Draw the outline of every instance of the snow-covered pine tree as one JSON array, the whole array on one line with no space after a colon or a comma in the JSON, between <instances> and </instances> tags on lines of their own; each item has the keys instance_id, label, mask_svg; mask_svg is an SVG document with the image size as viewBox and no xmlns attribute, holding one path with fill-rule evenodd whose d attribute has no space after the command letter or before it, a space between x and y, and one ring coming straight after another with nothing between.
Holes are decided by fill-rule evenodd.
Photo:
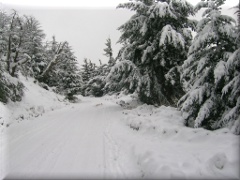
<instances>
[{"instance_id":1,"label":"snow-covered pine tree","mask_svg":"<svg viewBox=\"0 0 240 180\"><path fill-rule=\"evenodd\" d=\"M96 75L96 64L91 62L91 60L88 60L86 57L84 60L84 64L82 65L81 72L82 78L84 83L86 83L92 78Z\"/></svg>"},{"instance_id":2,"label":"snow-covered pine tree","mask_svg":"<svg viewBox=\"0 0 240 180\"><path fill-rule=\"evenodd\" d=\"M186 57L192 38L190 29L195 25L194 21L188 19L188 16L193 14L193 6L184 0L138 0L118 5L118 8L126 8L136 12L126 23L119 27L119 29L122 33L119 42L123 44L123 48L120 50L119 63L114 66L109 75L107 85L110 90L117 90L124 89L130 92L137 91L141 101L149 104L166 105L176 105L179 98L184 94L180 82L180 74L179 69Z\"/></svg>"},{"instance_id":3,"label":"snow-covered pine tree","mask_svg":"<svg viewBox=\"0 0 240 180\"><path fill-rule=\"evenodd\" d=\"M15 77L13 77L4 70L1 70L0 68L0 102L6 103L10 100L14 102L17 101L21 101L24 93L23 88L24 90L24 85Z\"/></svg>"},{"instance_id":4,"label":"snow-covered pine tree","mask_svg":"<svg viewBox=\"0 0 240 180\"><path fill-rule=\"evenodd\" d=\"M72 64L71 68L65 68L63 72L62 73L63 77L61 81L62 86L60 88L67 99L73 102L75 102L77 99L77 97L73 95L81 94L81 92L83 84L80 74L79 69L78 71L77 66L73 65Z\"/></svg>"},{"instance_id":5,"label":"snow-covered pine tree","mask_svg":"<svg viewBox=\"0 0 240 180\"><path fill-rule=\"evenodd\" d=\"M109 37L106 41L105 46L106 44L106 48L103 49L104 53L104 54L108 59L108 63L106 64L102 64L101 60L99 60L100 64L99 66L96 66L95 76L90 79L87 83L85 93L85 95L92 95L98 97L102 96L104 94L108 93L107 89L105 88L104 88L106 84L106 78L109 73L111 69L115 64L116 63L114 58L113 57L113 52L111 44L111 40Z\"/></svg>"},{"instance_id":6,"label":"snow-covered pine tree","mask_svg":"<svg viewBox=\"0 0 240 180\"><path fill-rule=\"evenodd\" d=\"M81 70L81 74L84 85L82 89L82 94L85 96L93 95L90 93L92 92L91 89L91 83L89 84L90 81L99 74L97 68L96 64L86 58L84 60L84 64L82 66Z\"/></svg>"},{"instance_id":7,"label":"snow-covered pine tree","mask_svg":"<svg viewBox=\"0 0 240 180\"><path fill-rule=\"evenodd\" d=\"M107 93L103 91L106 83L106 77L109 72L110 68L111 67L107 64L102 64L100 60L100 65L98 66L96 66L95 72L95 76L93 77L87 82L85 91L85 95L89 96L90 95L97 97L99 97L103 96L104 93Z\"/></svg>"},{"instance_id":8,"label":"snow-covered pine tree","mask_svg":"<svg viewBox=\"0 0 240 180\"><path fill-rule=\"evenodd\" d=\"M113 52L111 43L111 39L109 37L106 41L105 46L106 44L106 48L104 50L105 53L103 54L110 59L108 61L108 66L111 67L114 65L115 65L115 59L113 57Z\"/></svg>"},{"instance_id":9,"label":"snow-covered pine tree","mask_svg":"<svg viewBox=\"0 0 240 180\"><path fill-rule=\"evenodd\" d=\"M208 129L216 129L222 117L226 110L228 102L225 102L222 98L222 89L228 78L231 82L232 77L226 76L227 72L226 62L231 54L236 48L236 36L234 24L234 19L226 15L221 15L221 7L224 3L225 0L204 0L196 5L195 10L197 11L205 7L202 17L204 17L197 23L197 34L193 41L188 53L188 57L182 66L183 72L181 77L188 91L179 101L179 107L181 110L187 126L194 127L204 127Z\"/></svg>"},{"instance_id":10,"label":"snow-covered pine tree","mask_svg":"<svg viewBox=\"0 0 240 180\"><path fill-rule=\"evenodd\" d=\"M238 9L236 12L238 20L238 26L236 29L236 37L237 49L231 54L226 63L224 63L226 70L224 73L225 79L225 83L223 88L222 89L222 98L225 103L226 101L226 106L225 111L221 119L217 124L217 128L226 126L230 127L233 133L239 135L240 133L240 2L236 8Z\"/></svg>"},{"instance_id":11,"label":"snow-covered pine tree","mask_svg":"<svg viewBox=\"0 0 240 180\"><path fill-rule=\"evenodd\" d=\"M92 96L99 97L103 96L104 92L103 90L105 85L105 76L97 75L99 76L96 76L91 79L87 82L86 87L84 92L85 96Z\"/></svg>"},{"instance_id":12,"label":"snow-covered pine tree","mask_svg":"<svg viewBox=\"0 0 240 180\"><path fill-rule=\"evenodd\" d=\"M106 78L106 84L104 88L104 91L110 93L124 92L126 94L130 93L139 92L140 91L139 87L141 86L141 74L139 68L132 62L128 60L124 60L119 62L114 66L112 67L110 72Z\"/></svg>"},{"instance_id":13,"label":"snow-covered pine tree","mask_svg":"<svg viewBox=\"0 0 240 180\"><path fill-rule=\"evenodd\" d=\"M74 94L80 93L80 91L82 87L82 80L77 64L78 64L76 58L73 53L71 48L68 43L67 41L60 43L56 41L55 37L54 36L52 41L47 43L45 52L46 62L45 66L42 71L39 77L38 78L40 82L46 83L49 87L54 87L56 92L62 94L66 95L67 98L72 98Z\"/></svg>"}]
</instances>

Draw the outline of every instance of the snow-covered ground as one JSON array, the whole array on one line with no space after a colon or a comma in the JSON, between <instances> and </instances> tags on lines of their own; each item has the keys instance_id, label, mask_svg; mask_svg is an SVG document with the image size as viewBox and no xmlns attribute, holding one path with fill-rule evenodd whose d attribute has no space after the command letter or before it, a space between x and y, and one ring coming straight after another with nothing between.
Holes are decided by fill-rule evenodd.
<instances>
[{"instance_id":1,"label":"snow-covered ground","mask_svg":"<svg viewBox=\"0 0 240 180\"><path fill-rule=\"evenodd\" d=\"M32 79L26 80L22 78L26 87L26 95L21 103L0 104L1 130L1 143L0 178L17 178L26 179L53 178L57 179L84 178L155 178L182 178L191 179L195 178L236 179L240 178L239 171L239 136L233 135L227 128L211 132L203 129L195 129L184 127L180 113L176 109L162 106L158 108L140 103L128 96L106 96L101 98L81 97L79 102L74 104L65 102L62 97L44 89L33 83ZM123 101L129 103L122 106Z\"/></svg>"}]
</instances>

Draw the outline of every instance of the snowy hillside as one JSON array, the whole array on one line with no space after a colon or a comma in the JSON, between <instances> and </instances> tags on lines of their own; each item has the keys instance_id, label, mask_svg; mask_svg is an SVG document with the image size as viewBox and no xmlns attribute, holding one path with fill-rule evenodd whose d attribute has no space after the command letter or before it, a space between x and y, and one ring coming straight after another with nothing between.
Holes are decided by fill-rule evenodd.
<instances>
[{"instance_id":1,"label":"snowy hillside","mask_svg":"<svg viewBox=\"0 0 240 180\"><path fill-rule=\"evenodd\" d=\"M59 109L65 105L67 104L67 102L63 102L65 98L51 91L46 90L39 86L39 84L34 83L34 79L32 78L27 78L21 75L20 76L19 80L20 79L23 83L25 87L24 92L25 90L25 96L24 96L22 101L13 103L14 102L9 102L5 107L1 102L1 111L3 111L1 121L1 125L7 127L14 123L18 123L23 120L31 120L36 117L40 116L46 112L56 110L54 109Z\"/></svg>"},{"instance_id":2,"label":"snowy hillside","mask_svg":"<svg viewBox=\"0 0 240 180\"><path fill-rule=\"evenodd\" d=\"M239 178L239 136L234 135L227 129L212 131L205 130L201 128L195 129L185 127L179 111L174 108L162 106L158 108L149 105L141 104L133 97L127 96L107 96L100 98L81 97L79 103L71 104L63 101L63 97L44 89L33 83L33 80L20 77L26 87L23 102L0 106L3 123L1 133L1 178L21 178L25 179L48 178L125 178L181 178L192 179L213 178L222 179Z\"/></svg>"}]
</instances>

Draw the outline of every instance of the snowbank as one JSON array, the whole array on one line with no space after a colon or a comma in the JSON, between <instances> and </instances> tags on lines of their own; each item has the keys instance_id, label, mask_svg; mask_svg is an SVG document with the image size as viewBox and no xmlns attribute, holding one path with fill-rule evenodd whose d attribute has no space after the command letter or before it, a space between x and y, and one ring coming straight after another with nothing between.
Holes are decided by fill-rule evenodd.
<instances>
[{"instance_id":1,"label":"snowbank","mask_svg":"<svg viewBox=\"0 0 240 180\"><path fill-rule=\"evenodd\" d=\"M9 103L8 106L0 104L0 120L4 123L4 127L14 124L16 125L9 127L6 132L13 132L8 134L7 140L12 142L10 150L12 162L21 162L17 168L29 171L33 174L43 170L47 173L56 172L59 177L59 172L68 174L72 172L80 173L86 166L88 171L102 176L98 178L115 178L126 179L130 178L141 179L167 179L171 178L184 179L203 179L207 178L222 179L239 179L239 166L240 162L239 157L239 137L231 133L229 129L222 129L214 131L210 131L200 128L197 129L185 127L180 112L174 108L162 106L158 108L150 105L141 104L136 96L119 94L121 95L105 96L101 98L81 97L81 103L71 105L67 107L68 103L63 101L64 97L55 94L36 85L30 77L27 81L24 77L20 77L26 88L24 97L22 102L14 103ZM35 117L39 117L37 121L31 121L18 124L20 121L28 119L34 120ZM74 168L65 168L65 162L71 163ZM50 112L60 108L64 108L59 111ZM75 155L79 159L76 161ZM3 158L3 152L0 157ZM91 158L95 156L99 158ZM4 143L1 138L1 143Z\"/></svg>"},{"instance_id":2,"label":"snowbank","mask_svg":"<svg viewBox=\"0 0 240 180\"><path fill-rule=\"evenodd\" d=\"M5 121L6 123L8 118L9 120L9 113L7 108L1 101L0 104L0 130L1 132L5 125Z\"/></svg>"},{"instance_id":3,"label":"snowbank","mask_svg":"<svg viewBox=\"0 0 240 180\"><path fill-rule=\"evenodd\" d=\"M133 109L137 107L142 104L139 99L137 94L129 94L127 95L123 93L121 93L119 94L110 95L106 95L102 98L106 101L110 101L115 103L119 105L125 109Z\"/></svg>"},{"instance_id":4,"label":"snowbank","mask_svg":"<svg viewBox=\"0 0 240 180\"><path fill-rule=\"evenodd\" d=\"M6 118L5 117L3 122L1 120L2 126L8 127L12 124L14 123L18 123L23 120L29 120L42 115L43 114L49 111L53 111L53 110L61 108L67 105L68 105L68 103L64 101L64 97L60 95L58 95L50 90L47 90L41 87L37 84L35 83L33 78L27 78L21 75L19 77L20 81L24 84L25 88L24 91L24 95L22 101L18 102L9 102L6 106L2 105L1 109L5 109L4 110L5 113L3 113Z\"/></svg>"},{"instance_id":5,"label":"snowbank","mask_svg":"<svg viewBox=\"0 0 240 180\"><path fill-rule=\"evenodd\" d=\"M125 176L120 178L154 178L158 178L196 179L211 178L220 179L239 178L239 136L234 135L227 129L222 129L215 131L210 131L200 128L196 129L185 127L179 111L171 107L167 107L163 106L158 108L144 104L132 110L123 110L124 117L119 121L115 121L109 128L109 133L115 141L116 146L121 154L118 153L118 159L113 166L117 166L125 172Z\"/></svg>"}]
</instances>

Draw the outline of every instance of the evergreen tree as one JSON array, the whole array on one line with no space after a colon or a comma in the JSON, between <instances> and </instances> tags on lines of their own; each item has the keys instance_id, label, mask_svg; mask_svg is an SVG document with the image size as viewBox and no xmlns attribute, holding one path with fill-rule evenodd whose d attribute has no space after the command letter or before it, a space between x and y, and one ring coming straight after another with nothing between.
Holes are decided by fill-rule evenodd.
<instances>
[{"instance_id":1,"label":"evergreen tree","mask_svg":"<svg viewBox=\"0 0 240 180\"><path fill-rule=\"evenodd\" d=\"M149 104L166 105L176 105L177 101L184 93L180 84L180 67L187 56L187 52L192 38L190 29L195 27L195 22L188 19L188 15L193 15L193 6L184 0L169 0L165 1L143 0L138 0L118 5L118 8L126 8L136 12L126 23L119 27L119 29L122 33L119 42L123 44L123 46L118 57L120 62L114 66L108 77L107 88L114 90L119 90L121 87L130 92L137 91L141 101Z\"/></svg>"},{"instance_id":2,"label":"evergreen tree","mask_svg":"<svg viewBox=\"0 0 240 180\"><path fill-rule=\"evenodd\" d=\"M92 75L86 83L84 94L87 96L93 95L91 96L101 97L104 93L105 79L109 71L109 66L106 64L102 64L99 60L100 64L99 66L94 66L95 68L93 72L92 70Z\"/></svg>"},{"instance_id":3,"label":"evergreen tree","mask_svg":"<svg viewBox=\"0 0 240 180\"><path fill-rule=\"evenodd\" d=\"M81 74L76 72L78 72L77 68L74 73L72 71L68 70L64 71L63 78L61 82L63 84L61 88L64 91L62 91L68 100L74 102L78 99L73 95L79 94L81 94L80 93L82 89L82 80L80 75Z\"/></svg>"},{"instance_id":4,"label":"evergreen tree","mask_svg":"<svg viewBox=\"0 0 240 180\"><path fill-rule=\"evenodd\" d=\"M96 64L91 62L91 60L88 60L86 57L84 60L84 64L82 65L81 72L82 78L84 83L86 83L92 78L96 75L97 71L96 73Z\"/></svg>"},{"instance_id":5,"label":"evergreen tree","mask_svg":"<svg viewBox=\"0 0 240 180\"><path fill-rule=\"evenodd\" d=\"M188 53L188 57L182 66L183 70L182 79L188 92L180 99L179 106L182 112L187 126L194 127L204 127L208 129L214 129L218 128L223 115L226 111L228 102L223 101L222 96L222 89L226 81L232 80L232 77L226 76L227 72L226 62L236 47L235 39L236 39L235 27L233 25L234 19L228 16L221 14L221 7L224 3L224 0L206 0L197 4L195 8L196 12L202 8L205 8L202 16L204 16L197 26L197 34L193 41ZM237 99L233 100L236 102Z\"/></svg>"},{"instance_id":6,"label":"evergreen tree","mask_svg":"<svg viewBox=\"0 0 240 180\"><path fill-rule=\"evenodd\" d=\"M89 80L86 84L86 85L85 92L84 90L85 95L92 95L98 97L100 97L109 92L107 88L105 88L106 82L106 78L109 73L111 69L115 64L116 63L114 58L113 57L113 51L111 45L111 40L109 37L106 41L105 46L106 44L106 48L104 48L104 55L108 58L108 64L102 64L101 60L99 60L100 64L99 66L95 66L95 72L94 74ZM85 63L86 65L86 62Z\"/></svg>"},{"instance_id":7,"label":"evergreen tree","mask_svg":"<svg viewBox=\"0 0 240 180\"><path fill-rule=\"evenodd\" d=\"M125 93L126 94L130 93L139 92L140 91L139 87L141 86L141 74L138 67L135 64L128 60L123 60L125 61L121 61L114 66L112 68L110 72L106 78L106 84L104 90L105 92L116 93L121 91Z\"/></svg>"},{"instance_id":8,"label":"evergreen tree","mask_svg":"<svg viewBox=\"0 0 240 180\"><path fill-rule=\"evenodd\" d=\"M238 24L236 31L236 37L237 49L231 54L226 63L224 63L224 68L225 66L226 70L223 75L224 77L225 75L225 83L223 88L222 89L222 98L226 105L225 111L221 119L217 124L217 128L229 126L232 130L232 132L239 135L240 133L240 2L237 7L238 9L236 12L238 19Z\"/></svg>"},{"instance_id":9,"label":"evergreen tree","mask_svg":"<svg viewBox=\"0 0 240 180\"><path fill-rule=\"evenodd\" d=\"M90 81L96 76L97 76L98 73L96 64L91 62L91 60L87 60L87 58L84 59L84 64L82 66L81 70L81 74L83 81L84 85L82 89L82 94L85 96L93 95L91 93L91 83L89 84Z\"/></svg>"},{"instance_id":10,"label":"evergreen tree","mask_svg":"<svg viewBox=\"0 0 240 180\"><path fill-rule=\"evenodd\" d=\"M24 90L24 85L15 77L10 76L9 74L2 70L0 70L0 102L6 103L10 100L14 102L17 101L21 101L22 99L23 93L24 95L23 88Z\"/></svg>"},{"instance_id":11,"label":"evergreen tree","mask_svg":"<svg viewBox=\"0 0 240 180\"><path fill-rule=\"evenodd\" d=\"M113 67L111 66L115 65L115 61L113 57L113 52L111 44L111 40L109 37L106 41L108 42L105 43L106 47L104 50L105 54L104 52L104 55L109 58L108 63L109 67Z\"/></svg>"},{"instance_id":12,"label":"evergreen tree","mask_svg":"<svg viewBox=\"0 0 240 180\"><path fill-rule=\"evenodd\" d=\"M77 65L77 61L67 41L61 43L57 42L55 38L55 37L52 38L54 39L45 46L45 50L46 62L44 67L38 78L39 81L45 83L50 87L54 87L56 92L61 94L66 95L67 98L72 99L74 94L80 93L82 86L82 79Z\"/></svg>"},{"instance_id":13,"label":"evergreen tree","mask_svg":"<svg viewBox=\"0 0 240 180\"><path fill-rule=\"evenodd\" d=\"M103 96L104 92L103 90L105 85L105 76L101 76L99 75L94 77L88 81L84 92L86 96L92 96L90 95L97 97L99 97Z\"/></svg>"}]
</instances>

